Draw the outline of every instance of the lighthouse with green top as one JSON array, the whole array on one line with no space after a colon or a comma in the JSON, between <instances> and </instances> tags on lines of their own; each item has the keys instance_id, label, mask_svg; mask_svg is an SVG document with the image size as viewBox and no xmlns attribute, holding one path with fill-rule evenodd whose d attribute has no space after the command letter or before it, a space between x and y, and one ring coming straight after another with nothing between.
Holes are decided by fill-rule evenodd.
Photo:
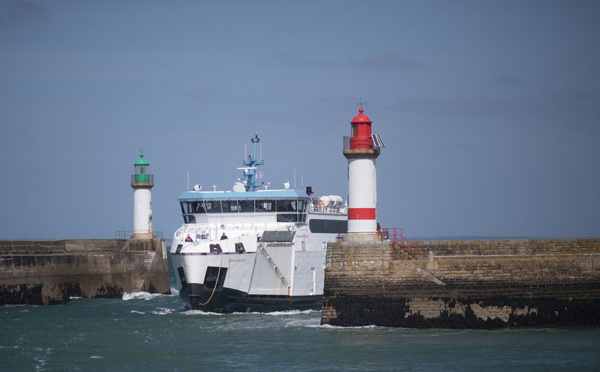
<instances>
[{"instance_id":1,"label":"lighthouse with green top","mask_svg":"<svg viewBox=\"0 0 600 372\"><path fill-rule=\"evenodd\" d=\"M134 167L135 174L131 176L131 185L134 190L134 230L131 239L153 239L152 214L151 190L154 185L153 179L153 175L149 173L149 163L144 158L144 154L140 152L140 158L135 162Z\"/></svg>"}]
</instances>

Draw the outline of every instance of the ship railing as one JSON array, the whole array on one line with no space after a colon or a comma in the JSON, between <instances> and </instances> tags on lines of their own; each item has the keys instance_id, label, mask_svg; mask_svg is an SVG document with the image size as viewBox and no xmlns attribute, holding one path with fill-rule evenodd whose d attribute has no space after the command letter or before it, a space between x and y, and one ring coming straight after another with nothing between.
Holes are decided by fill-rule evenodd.
<instances>
[{"instance_id":1,"label":"ship railing","mask_svg":"<svg viewBox=\"0 0 600 372\"><path fill-rule=\"evenodd\" d=\"M321 200L322 199L315 198L311 199L310 206L310 212L315 213L328 213L337 214L344 213L344 208L342 204L337 202L331 202L325 206Z\"/></svg>"}]
</instances>

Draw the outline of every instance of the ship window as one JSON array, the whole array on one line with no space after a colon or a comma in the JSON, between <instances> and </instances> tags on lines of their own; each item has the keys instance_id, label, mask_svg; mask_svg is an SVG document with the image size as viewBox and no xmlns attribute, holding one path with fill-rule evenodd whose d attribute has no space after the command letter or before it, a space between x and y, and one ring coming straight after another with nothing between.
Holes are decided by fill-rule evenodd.
<instances>
[{"instance_id":1,"label":"ship window","mask_svg":"<svg viewBox=\"0 0 600 372\"><path fill-rule=\"evenodd\" d=\"M181 206L182 212L183 214L187 214L192 213L191 206L189 202L181 202Z\"/></svg>"},{"instance_id":2,"label":"ship window","mask_svg":"<svg viewBox=\"0 0 600 372\"><path fill-rule=\"evenodd\" d=\"M347 233L347 220L334 220L314 219L310 219L309 226L311 233Z\"/></svg>"},{"instance_id":3,"label":"ship window","mask_svg":"<svg viewBox=\"0 0 600 372\"><path fill-rule=\"evenodd\" d=\"M242 200L239 202L240 208L240 212L254 212L254 200Z\"/></svg>"},{"instance_id":4,"label":"ship window","mask_svg":"<svg viewBox=\"0 0 600 372\"><path fill-rule=\"evenodd\" d=\"M297 222L297 214L285 214L279 213L281 214L277 214L277 222Z\"/></svg>"},{"instance_id":5,"label":"ship window","mask_svg":"<svg viewBox=\"0 0 600 372\"><path fill-rule=\"evenodd\" d=\"M298 200L298 211L301 212L305 212L306 205L305 200Z\"/></svg>"},{"instance_id":6,"label":"ship window","mask_svg":"<svg viewBox=\"0 0 600 372\"><path fill-rule=\"evenodd\" d=\"M195 202L181 202L181 207L183 215L184 214L202 213L206 213L206 211L201 201L197 201Z\"/></svg>"},{"instance_id":7,"label":"ship window","mask_svg":"<svg viewBox=\"0 0 600 372\"><path fill-rule=\"evenodd\" d=\"M236 200L231 201L227 200L228 201L222 201L222 203L223 213L227 213L238 212L239 210L238 201Z\"/></svg>"},{"instance_id":8,"label":"ship window","mask_svg":"<svg viewBox=\"0 0 600 372\"><path fill-rule=\"evenodd\" d=\"M240 243L235 243L235 251L238 253L245 253L245 249L243 243L239 242Z\"/></svg>"},{"instance_id":9,"label":"ship window","mask_svg":"<svg viewBox=\"0 0 600 372\"><path fill-rule=\"evenodd\" d=\"M277 203L277 211L282 212L296 211L297 200L278 200Z\"/></svg>"},{"instance_id":10,"label":"ship window","mask_svg":"<svg viewBox=\"0 0 600 372\"><path fill-rule=\"evenodd\" d=\"M195 217L194 215L183 215L184 223L194 223L196 222Z\"/></svg>"},{"instance_id":11,"label":"ship window","mask_svg":"<svg viewBox=\"0 0 600 372\"><path fill-rule=\"evenodd\" d=\"M274 212L276 211L275 206L275 204L273 200L257 200L256 203L256 211L259 212Z\"/></svg>"},{"instance_id":12,"label":"ship window","mask_svg":"<svg viewBox=\"0 0 600 372\"><path fill-rule=\"evenodd\" d=\"M203 202L199 201L198 202L194 202L192 203L193 211L192 213L206 213L206 211L204 207Z\"/></svg>"},{"instance_id":13,"label":"ship window","mask_svg":"<svg viewBox=\"0 0 600 372\"><path fill-rule=\"evenodd\" d=\"M217 200L217 201L212 200L214 201L206 201L205 204L206 212L209 213L221 213L221 201Z\"/></svg>"}]
</instances>

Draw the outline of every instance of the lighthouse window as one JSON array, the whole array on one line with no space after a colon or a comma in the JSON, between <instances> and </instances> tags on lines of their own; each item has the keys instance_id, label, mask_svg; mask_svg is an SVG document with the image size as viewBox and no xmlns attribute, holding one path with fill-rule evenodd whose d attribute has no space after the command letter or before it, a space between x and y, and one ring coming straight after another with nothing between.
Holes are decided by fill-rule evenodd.
<instances>
[{"instance_id":1,"label":"lighthouse window","mask_svg":"<svg viewBox=\"0 0 600 372\"><path fill-rule=\"evenodd\" d=\"M139 174L148 174L148 165L136 165L136 173Z\"/></svg>"}]
</instances>

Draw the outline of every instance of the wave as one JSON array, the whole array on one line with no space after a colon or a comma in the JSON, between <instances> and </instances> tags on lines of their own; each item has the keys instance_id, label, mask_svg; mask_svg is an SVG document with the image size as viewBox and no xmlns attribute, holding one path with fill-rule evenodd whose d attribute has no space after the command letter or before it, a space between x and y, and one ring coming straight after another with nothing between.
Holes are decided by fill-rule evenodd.
<instances>
[{"instance_id":1,"label":"wave","mask_svg":"<svg viewBox=\"0 0 600 372\"><path fill-rule=\"evenodd\" d=\"M331 329L344 330L362 329L379 328L388 328L374 325L358 326L338 326L326 324L318 324L310 327L319 328Z\"/></svg>"},{"instance_id":2,"label":"wave","mask_svg":"<svg viewBox=\"0 0 600 372\"><path fill-rule=\"evenodd\" d=\"M123 295L122 299L125 301L139 299L150 300L156 298L156 297L167 296L159 293L137 292L129 293L125 292Z\"/></svg>"},{"instance_id":3,"label":"wave","mask_svg":"<svg viewBox=\"0 0 600 372\"><path fill-rule=\"evenodd\" d=\"M211 312L207 312L199 310L188 310L183 312L182 313L182 314L187 315L215 315L222 316L227 315L227 314Z\"/></svg>"},{"instance_id":4,"label":"wave","mask_svg":"<svg viewBox=\"0 0 600 372\"><path fill-rule=\"evenodd\" d=\"M170 314L176 312L176 310L175 309L167 308L160 308L151 312L153 313L151 314L160 315L165 315Z\"/></svg>"},{"instance_id":5,"label":"wave","mask_svg":"<svg viewBox=\"0 0 600 372\"><path fill-rule=\"evenodd\" d=\"M291 315L306 314L319 313L322 311L318 310L289 310L287 311L279 311L264 313L257 312L247 313L235 313L238 314L258 314L270 316L284 316Z\"/></svg>"}]
</instances>

